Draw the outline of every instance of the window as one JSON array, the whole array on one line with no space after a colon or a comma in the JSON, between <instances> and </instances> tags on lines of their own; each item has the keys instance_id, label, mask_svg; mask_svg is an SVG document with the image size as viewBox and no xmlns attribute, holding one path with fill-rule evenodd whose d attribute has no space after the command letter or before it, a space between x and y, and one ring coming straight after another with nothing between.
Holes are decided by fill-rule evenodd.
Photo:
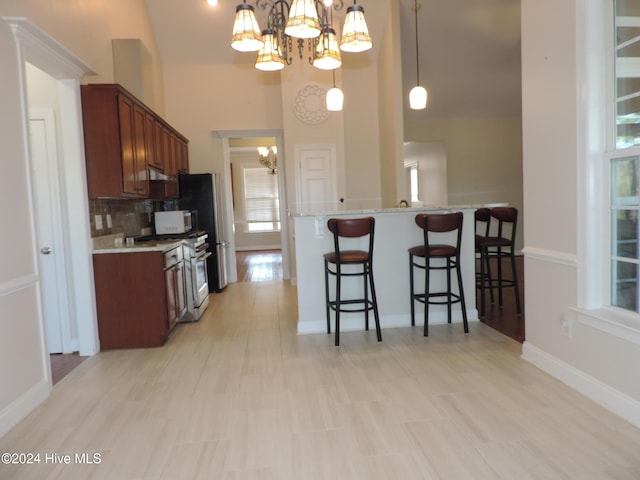
<instances>
[{"instance_id":1,"label":"window","mask_svg":"<svg viewBox=\"0 0 640 480\"><path fill-rule=\"evenodd\" d=\"M405 162L404 166L407 177L410 195L410 202L414 203L419 201L419 192L418 165L416 161L412 162Z\"/></svg>"},{"instance_id":2,"label":"window","mask_svg":"<svg viewBox=\"0 0 640 480\"><path fill-rule=\"evenodd\" d=\"M263 167L243 167L243 177L245 201L246 232L280 232L279 200L278 191L277 173L273 174L268 170Z\"/></svg>"},{"instance_id":3,"label":"window","mask_svg":"<svg viewBox=\"0 0 640 480\"><path fill-rule=\"evenodd\" d=\"M637 245L640 235L638 220L638 213L640 206L640 149L636 146L640 145L640 17L634 16L629 9L630 2L623 0L616 0L614 37L615 55L615 142L614 151L609 153L610 165L609 195L610 216L610 305L640 313L640 252Z\"/></svg>"}]
</instances>

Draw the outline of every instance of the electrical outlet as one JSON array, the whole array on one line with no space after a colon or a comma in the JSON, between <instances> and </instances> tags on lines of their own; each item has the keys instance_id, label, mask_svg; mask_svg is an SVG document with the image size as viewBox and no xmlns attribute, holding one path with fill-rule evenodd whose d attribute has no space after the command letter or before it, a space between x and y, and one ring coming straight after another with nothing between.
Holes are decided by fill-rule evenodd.
<instances>
[{"instance_id":1,"label":"electrical outlet","mask_svg":"<svg viewBox=\"0 0 640 480\"><path fill-rule=\"evenodd\" d=\"M95 215L95 229L97 230L101 230L103 229L102 216L100 215Z\"/></svg>"},{"instance_id":2,"label":"electrical outlet","mask_svg":"<svg viewBox=\"0 0 640 480\"><path fill-rule=\"evenodd\" d=\"M108 229L112 228L112 219L110 214L107 214L106 217L106 221L107 227Z\"/></svg>"},{"instance_id":3,"label":"electrical outlet","mask_svg":"<svg viewBox=\"0 0 640 480\"><path fill-rule=\"evenodd\" d=\"M572 324L573 322L571 317L569 313L567 312L562 312L560 322L562 330L565 335L570 338L572 337Z\"/></svg>"},{"instance_id":4,"label":"electrical outlet","mask_svg":"<svg viewBox=\"0 0 640 480\"><path fill-rule=\"evenodd\" d=\"M324 228L325 222L324 217L316 217L315 220L315 237L318 238L324 238L325 234L324 232Z\"/></svg>"}]
</instances>

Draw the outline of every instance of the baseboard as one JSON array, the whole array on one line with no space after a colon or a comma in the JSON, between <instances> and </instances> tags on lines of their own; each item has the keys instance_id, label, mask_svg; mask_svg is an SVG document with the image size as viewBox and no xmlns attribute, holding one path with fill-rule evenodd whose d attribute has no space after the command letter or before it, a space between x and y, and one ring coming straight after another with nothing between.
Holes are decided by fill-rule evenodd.
<instances>
[{"instance_id":1,"label":"baseboard","mask_svg":"<svg viewBox=\"0 0 640 480\"><path fill-rule=\"evenodd\" d=\"M241 247L237 246L235 247L235 251L237 252L256 251L256 252L268 250L281 250L281 245L279 244L275 244L273 245L258 245Z\"/></svg>"},{"instance_id":2,"label":"baseboard","mask_svg":"<svg viewBox=\"0 0 640 480\"><path fill-rule=\"evenodd\" d=\"M411 326L410 318L410 314L401 314L399 315L380 315L380 323L382 329L388 328L407 327ZM298 322L298 329L297 333L301 335L322 333L326 333L326 319L324 316L320 319L310 321ZM341 316L341 332L362 330L364 325L364 319L362 313L355 316L345 314ZM429 325L447 324L447 319L446 312L434 312L430 314ZM477 309L467 309L468 322L478 321ZM452 319L452 323L462 323L462 318L460 312L453 312ZM423 326L422 313L416 313L416 326ZM370 313L369 322L370 329L375 329L375 323L373 319L373 314ZM334 324L332 315L331 327L334 332Z\"/></svg>"},{"instance_id":3,"label":"baseboard","mask_svg":"<svg viewBox=\"0 0 640 480\"><path fill-rule=\"evenodd\" d=\"M50 387L49 382L45 379L43 379L15 400L0 412L0 438L8 432L21 421L38 406L47 399L50 393Z\"/></svg>"},{"instance_id":4,"label":"baseboard","mask_svg":"<svg viewBox=\"0 0 640 480\"><path fill-rule=\"evenodd\" d=\"M584 395L588 398L637 427L640 427L640 402L617 390L565 362L526 342L523 345L522 358L557 379Z\"/></svg>"}]
</instances>

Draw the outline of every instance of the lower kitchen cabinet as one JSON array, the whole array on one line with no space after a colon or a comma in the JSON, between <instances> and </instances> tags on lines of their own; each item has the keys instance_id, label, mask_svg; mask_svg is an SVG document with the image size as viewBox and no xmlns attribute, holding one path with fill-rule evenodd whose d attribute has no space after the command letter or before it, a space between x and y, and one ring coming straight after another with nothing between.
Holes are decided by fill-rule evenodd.
<instances>
[{"instance_id":1,"label":"lower kitchen cabinet","mask_svg":"<svg viewBox=\"0 0 640 480\"><path fill-rule=\"evenodd\" d=\"M163 346L179 318L184 304L184 286L180 287L180 281L184 282L184 270L182 262L177 262L169 269L165 268L165 253L158 251L145 252L93 254L93 257L98 324L101 350L128 348L139 348Z\"/></svg>"}]
</instances>

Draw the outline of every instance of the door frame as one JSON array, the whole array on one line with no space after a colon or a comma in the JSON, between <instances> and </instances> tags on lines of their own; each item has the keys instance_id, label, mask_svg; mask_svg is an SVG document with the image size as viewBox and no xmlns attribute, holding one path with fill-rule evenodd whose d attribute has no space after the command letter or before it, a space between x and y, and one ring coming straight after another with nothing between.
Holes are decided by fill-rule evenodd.
<instances>
[{"instance_id":1,"label":"door frame","mask_svg":"<svg viewBox=\"0 0 640 480\"><path fill-rule=\"evenodd\" d=\"M289 228L287 205L287 192L285 179L286 175L286 165L284 143L282 130L243 130L241 131L217 131L212 133L222 139L224 193L225 191L225 225L227 237L229 241L229 262L228 269L230 282L237 282L237 268L235 260L236 251L233 230L234 221L231 170L231 151L229 145L229 138L258 138L271 137L275 138L278 155L278 184L280 204L282 261L283 279L287 280L291 279Z\"/></svg>"},{"instance_id":2,"label":"door frame","mask_svg":"<svg viewBox=\"0 0 640 480\"><path fill-rule=\"evenodd\" d=\"M24 150L30 165L32 165L30 144L29 113L27 90L26 63L30 63L55 79L57 84L60 125L58 134L60 150L65 154L60 157L59 184L61 207L66 214L62 220L63 235L69 240L64 246L69 283L70 307L77 321L77 343L79 354L83 356L93 355L99 352L99 345L92 259L92 243L89 216L80 91L80 80L84 75L97 75L89 66L58 42L24 17L2 17L9 25L14 36L19 76ZM49 360L44 335L46 330L42 313L42 298L39 294L41 332L43 332L42 347L46 361L45 369L51 381ZM38 227L35 223L33 180L28 172L31 187L30 196L30 208L34 232ZM38 264L39 249L33 248L34 264ZM43 279L38 275L37 283Z\"/></svg>"}]
</instances>

